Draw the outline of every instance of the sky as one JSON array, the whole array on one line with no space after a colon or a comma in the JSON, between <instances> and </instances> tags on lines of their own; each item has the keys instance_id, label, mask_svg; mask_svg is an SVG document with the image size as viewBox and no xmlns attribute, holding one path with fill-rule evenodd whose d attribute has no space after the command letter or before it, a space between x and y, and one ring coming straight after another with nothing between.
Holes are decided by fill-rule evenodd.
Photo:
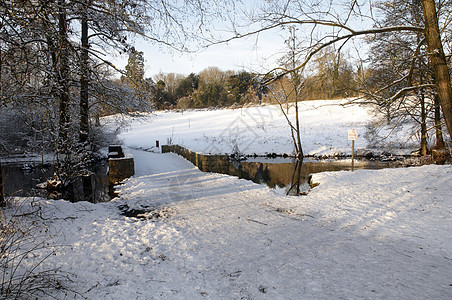
<instances>
[{"instance_id":1,"label":"sky","mask_svg":"<svg viewBox=\"0 0 452 300\"><path fill-rule=\"evenodd\" d=\"M150 41L146 41L141 38L136 38L135 48L144 53L145 61L145 76L153 78L160 73L176 73L186 75L193 73L198 74L208 67L217 67L223 71L232 70L239 71L244 70L252 72L265 73L278 66L278 59L282 57L288 50L284 42L289 35L288 31L279 28L271 31L266 31L254 36L234 40L228 43L211 46L196 53L181 53ZM115 65L123 69L127 63L127 54L116 58ZM224 32L228 26L219 21L217 29ZM303 27L300 31L301 35L307 32L308 36L310 32L309 27ZM358 23L355 23L355 27L362 27L365 20L360 19ZM250 28L242 28L244 32L249 32Z\"/></svg>"},{"instance_id":2,"label":"sky","mask_svg":"<svg viewBox=\"0 0 452 300\"><path fill-rule=\"evenodd\" d=\"M208 67L214 66L224 71L231 70L241 70L262 72L275 67L277 61L285 47L284 40L281 33L275 32L269 32L256 37L245 38L227 43L211 46L195 53L183 53L168 49L164 46L142 40L137 40L135 47L138 51L143 51L145 59L145 77L153 77L159 73L177 73L187 75L191 73L197 74ZM116 65L124 68L127 63L127 56L122 56Z\"/></svg>"}]
</instances>

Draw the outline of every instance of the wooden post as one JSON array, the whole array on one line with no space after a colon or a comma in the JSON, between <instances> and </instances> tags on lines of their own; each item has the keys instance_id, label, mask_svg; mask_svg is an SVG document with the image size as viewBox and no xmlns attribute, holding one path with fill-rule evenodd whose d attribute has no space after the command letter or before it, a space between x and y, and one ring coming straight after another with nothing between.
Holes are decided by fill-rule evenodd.
<instances>
[{"instance_id":1,"label":"wooden post","mask_svg":"<svg viewBox=\"0 0 452 300\"><path fill-rule=\"evenodd\" d=\"M350 129L352 130L348 130L348 140L351 140L352 142L352 171L354 171L354 143L357 138L357 130L355 129Z\"/></svg>"}]
</instances>

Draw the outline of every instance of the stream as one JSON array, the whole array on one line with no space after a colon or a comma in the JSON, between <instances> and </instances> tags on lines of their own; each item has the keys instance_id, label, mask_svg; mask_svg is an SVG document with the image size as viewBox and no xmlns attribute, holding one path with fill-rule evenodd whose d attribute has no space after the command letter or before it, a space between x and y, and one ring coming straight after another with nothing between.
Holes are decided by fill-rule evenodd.
<instances>
[{"instance_id":1,"label":"stream","mask_svg":"<svg viewBox=\"0 0 452 300\"><path fill-rule=\"evenodd\" d=\"M257 183L264 184L280 193L288 195L298 195L309 190L311 174L323 172L336 171L352 171L351 159L327 159L317 160L309 158L304 158L303 162L295 161L291 159L278 158L274 159L260 158L255 159L251 158L240 162L232 162L238 173L238 177L250 180ZM377 169L401 167L408 167L411 163L405 160L397 161L384 161L364 159L354 159L354 170L365 169Z\"/></svg>"},{"instance_id":2,"label":"stream","mask_svg":"<svg viewBox=\"0 0 452 300\"><path fill-rule=\"evenodd\" d=\"M26 162L14 162L2 163L2 167L4 184L4 191L5 197L12 197L16 196L25 197L40 197L52 199L63 199L74 202L81 201L87 201L95 203L108 201L111 200L109 182L107 172L108 165L106 161L102 161L94 165L91 170L93 174L88 176L78 177L69 184L66 188L61 191L49 191L45 189L41 189L37 188L37 184L43 183L52 178L54 173L53 169L50 165L39 162L31 161Z\"/></svg>"},{"instance_id":3,"label":"stream","mask_svg":"<svg viewBox=\"0 0 452 300\"><path fill-rule=\"evenodd\" d=\"M351 171L351 159L326 159L318 160L310 158L305 158L302 163L289 158L249 158L244 161L238 161L226 159L228 165L224 167L225 158L218 156L222 160L217 163L224 166L211 172L226 174L249 180L260 184L264 184L281 194L290 195L301 195L310 189L310 182L311 174L328 171ZM95 203L108 201L112 199L107 172L108 166L107 161L102 161L93 167L93 175L78 178L62 192L50 192L44 189L37 189L36 185L52 178L54 172L50 166L34 162L26 162L2 163L5 197L12 196L41 197L53 199L64 199L75 202L80 201L87 201ZM413 163L408 160L386 161L363 159L355 159L354 169L378 169L400 167L407 167Z\"/></svg>"}]
</instances>

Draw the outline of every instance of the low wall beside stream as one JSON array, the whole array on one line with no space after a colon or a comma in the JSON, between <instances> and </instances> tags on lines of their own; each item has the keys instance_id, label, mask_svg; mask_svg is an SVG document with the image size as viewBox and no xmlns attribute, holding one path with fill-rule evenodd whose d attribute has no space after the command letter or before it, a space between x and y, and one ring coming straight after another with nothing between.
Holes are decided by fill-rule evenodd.
<instances>
[{"instance_id":1,"label":"low wall beside stream","mask_svg":"<svg viewBox=\"0 0 452 300\"><path fill-rule=\"evenodd\" d=\"M203 155L190 150L178 145L163 145L161 148L163 153L173 152L183 157L198 167L201 171L231 175L250 180L256 183L264 183L271 188L284 188L302 185L304 190L308 189L311 183L310 179L310 175L315 173L336 171L351 170L351 161L338 159L313 161L308 159L301 163L296 161L287 160L287 162L275 162L270 159L262 161L234 161L227 155ZM379 169L391 167L400 167L407 166L402 162L389 162L375 161L364 159L355 160L354 169Z\"/></svg>"},{"instance_id":2,"label":"low wall beside stream","mask_svg":"<svg viewBox=\"0 0 452 300\"><path fill-rule=\"evenodd\" d=\"M251 180L256 183L264 183L271 188L290 186L294 178L296 163L272 163L237 161L232 160L228 155L206 155L200 154L185 148L178 145L162 145L162 152L165 153L171 152L179 155L191 162L203 172L208 172L224 174L236 176L244 179ZM309 182L310 171L306 173L298 174L297 178L303 182Z\"/></svg>"},{"instance_id":3,"label":"low wall beside stream","mask_svg":"<svg viewBox=\"0 0 452 300\"><path fill-rule=\"evenodd\" d=\"M125 179L130 177L134 175L135 173L134 165L134 161L133 157L125 157L124 153L120 145L110 145L108 151L109 151L108 158L108 169L109 181L111 186L115 185L119 183Z\"/></svg>"},{"instance_id":4,"label":"low wall beside stream","mask_svg":"<svg viewBox=\"0 0 452 300\"><path fill-rule=\"evenodd\" d=\"M162 153L175 153L183 157L198 167L201 171L233 175L236 176L240 176L240 173L230 160L229 156L225 155L206 155L200 154L190 150L178 145L161 145Z\"/></svg>"}]
</instances>

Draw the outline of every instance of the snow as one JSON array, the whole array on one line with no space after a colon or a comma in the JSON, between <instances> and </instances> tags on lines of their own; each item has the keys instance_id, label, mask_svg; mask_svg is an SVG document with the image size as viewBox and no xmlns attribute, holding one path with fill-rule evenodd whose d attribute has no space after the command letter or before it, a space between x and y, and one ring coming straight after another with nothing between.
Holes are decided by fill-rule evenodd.
<instances>
[{"instance_id":1,"label":"snow","mask_svg":"<svg viewBox=\"0 0 452 300\"><path fill-rule=\"evenodd\" d=\"M63 245L55 257L44 262L78 276L74 279L80 292L89 299L240 299L328 299L332 298L369 299L395 298L400 299L451 299L452 290L449 285L452 277L452 243L450 237L452 202L450 198L452 167L435 165L402 169L369 170L315 174L314 181L321 183L305 197L284 197L261 185L229 176L202 172L183 159L173 154L162 154L131 150L137 162L137 174L120 186L120 197L108 203L91 204L86 202L72 203L65 201L36 200L42 208L43 218L52 220L52 228L59 232L53 239L54 244ZM149 210L140 218L122 216L119 207L124 205L136 209Z\"/></svg>"},{"instance_id":2,"label":"snow","mask_svg":"<svg viewBox=\"0 0 452 300\"><path fill-rule=\"evenodd\" d=\"M43 262L40 268L57 268L72 275L72 287L88 299L452 299L452 241L450 237L452 204L452 165L434 165L394 169L330 172L313 174L313 182L321 183L305 196L295 197L280 195L265 186L227 175L201 172L189 162L172 153L155 153L139 150L154 147L156 138L163 142L173 132L174 143L181 143L193 150L222 153L236 142L241 150L248 153L291 152L290 141L275 144L287 134L287 128L272 109L261 119L256 113L263 108L250 108L245 111L247 130L237 129L240 134L225 134L224 124L236 119L231 112L222 110L177 113L163 113L131 121L130 130L122 135L130 155L134 157L136 174L118 187L119 197L107 203L69 202L63 200L19 199L16 205L40 207L40 220L46 220L50 229L48 242L56 247L57 253ZM360 107L351 108L355 115L344 112L340 117L335 115L341 107L318 107L316 111L333 110L334 114L315 115L315 120L309 123L320 144L305 146L312 153L347 152L347 129L352 123L361 135L369 115ZM39 261L46 253L38 251L24 260L25 265ZM54 292L57 298L82 298L78 294ZM246 140L259 130L259 138L248 145ZM124 210L136 212L137 217L124 216ZM358 137L357 144L365 148L363 139ZM194 118L202 113L203 119Z\"/></svg>"},{"instance_id":3,"label":"snow","mask_svg":"<svg viewBox=\"0 0 452 300\"><path fill-rule=\"evenodd\" d=\"M271 105L265 105L234 109L208 110L194 110L175 112L168 112L160 111L153 114L129 120L129 131L124 130L120 136L125 144L133 148L154 149L158 140L162 144L178 144L199 153L218 154L232 153L236 146L242 154L254 154L263 155L267 153L292 154L294 150L289 127L285 118L279 106ZM356 129L358 133L358 138L355 142L355 149L360 150L368 149L378 152L389 150L395 154L407 154L417 148L417 142L412 140L410 136L399 131L384 139L392 129L383 127L376 137L370 133L368 127L374 117L369 108L357 105L347 105L351 99L335 100L307 101L300 104L301 135L304 153L315 156L342 154L351 154L351 142L347 138L349 129ZM368 142L374 143L381 140L378 149L372 149ZM293 124L295 113L293 107L288 114ZM404 144L403 150L390 146L394 144Z\"/></svg>"}]
</instances>

